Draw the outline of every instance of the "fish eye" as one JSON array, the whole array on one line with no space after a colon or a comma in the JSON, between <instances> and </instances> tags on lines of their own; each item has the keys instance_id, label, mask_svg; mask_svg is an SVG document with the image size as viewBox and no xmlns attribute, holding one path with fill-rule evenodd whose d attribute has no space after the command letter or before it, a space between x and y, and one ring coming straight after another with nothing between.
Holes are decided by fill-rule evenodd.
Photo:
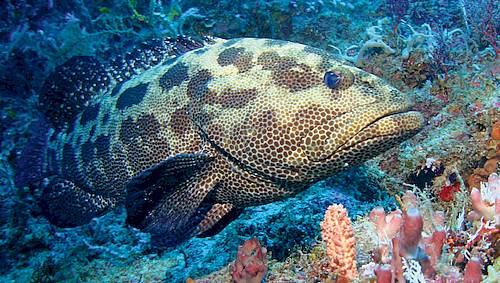
<instances>
[{"instance_id":1,"label":"fish eye","mask_svg":"<svg viewBox=\"0 0 500 283\"><path fill-rule=\"evenodd\" d=\"M339 87L341 83L342 79L342 76L339 74L331 71L327 71L324 76L324 82L327 87L331 89L335 89Z\"/></svg>"}]
</instances>

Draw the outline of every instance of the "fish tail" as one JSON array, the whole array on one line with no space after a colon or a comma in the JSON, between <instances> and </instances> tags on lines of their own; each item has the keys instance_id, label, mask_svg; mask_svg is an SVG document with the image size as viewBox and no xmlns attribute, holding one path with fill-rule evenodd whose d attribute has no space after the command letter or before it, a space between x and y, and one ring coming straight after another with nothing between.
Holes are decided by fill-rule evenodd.
<instances>
[{"instance_id":1,"label":"fish tail","mask_svg":"<svg viewBox=\"0 0 500 283\"><path fill-rule=\"evenodd\" d=\"M29 131L30 136L27 143L24 148L15 160L14 165L16 173L15 176L15 184L17 187L21 187L29 185L39 181L44 177L44 161L48 145L48 135L50 128L44 117L40 117L39 119L31 124Z\"/></svg>"}]
</instances>

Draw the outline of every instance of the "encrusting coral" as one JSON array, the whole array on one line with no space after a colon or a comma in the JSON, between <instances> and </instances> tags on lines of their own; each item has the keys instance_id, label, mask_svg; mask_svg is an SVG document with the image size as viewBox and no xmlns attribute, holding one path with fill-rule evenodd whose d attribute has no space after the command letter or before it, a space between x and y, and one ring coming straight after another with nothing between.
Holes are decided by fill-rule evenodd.
<instances>
[{"instance_id":1,"label":"encrusting coral","mask_svg":"<svg viewBox=\"0 0 500 283\"><path fill-rule=\"evenodd\" d=\"M479 189L481 182L486 182L489 175L493 173L498 172L498 164L500 160L500 120L492 123L491 130L490 139L487 140L485 145L487 152L486 156L484 156L485 160L483 165L479 168L474 169L467 179L467 182L469 189L475 188Z\"/></svg>"},{"instance_id":2,"label":"encrusting coral","mask_svg":"<svg viewBox=\"0 0 500 283\"><path fill-rule=\"evenodd\" d=\"M232 266L232 278L233 282L238 283L257 283L261 282L267 271L267 252L266 248L262 248L256 237L247 241L245 241L243 245L239 246L238 251L237 258L235 262Z\"/></svg>"}]
</instances>

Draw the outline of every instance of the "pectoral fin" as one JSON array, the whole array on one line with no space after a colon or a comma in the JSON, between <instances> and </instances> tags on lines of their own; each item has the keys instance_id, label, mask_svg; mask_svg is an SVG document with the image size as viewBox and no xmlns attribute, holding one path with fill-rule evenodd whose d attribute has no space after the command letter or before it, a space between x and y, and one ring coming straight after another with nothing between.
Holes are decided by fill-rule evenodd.
<instances>
[{"instance_id":1,"label":"pectoral fin","mask_svg":"<svg viewBox=\"0 0 500 283\"><path fill-rule=\"evenodd\" d=\"M198 225L198 231L196 236L201 238L214 236L220 232L228 225L234 220L238 218L241 213L242 213L243 209L233 207L233 205L229 203L222 204L216 203L211 208L207 213L205 217L202 222Z\"/></svg>"},{"instance_id":2,"label":"pectoral fin","mask_svg":"<svg viewBox=\"0 0 500 283\"><path fill-rule=\"evenodd\" d=\"M196 234L200 223L212 207L212 194L219 178L211 167L212 157L200 154L183 154L168 159L138 175L127 186L127 197L126 201L127 215L127 223L146 232L151 233L153 244L160 246L172 246L190 238Z\"/></svg>"}]
</instances>

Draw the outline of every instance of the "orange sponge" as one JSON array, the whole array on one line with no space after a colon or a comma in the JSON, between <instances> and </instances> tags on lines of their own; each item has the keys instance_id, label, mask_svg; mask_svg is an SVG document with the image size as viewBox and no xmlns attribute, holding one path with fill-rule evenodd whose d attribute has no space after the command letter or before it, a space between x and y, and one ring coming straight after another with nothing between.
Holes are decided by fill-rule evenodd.
<instances>
[{"instance_id":1,"label":"orange sponge","mask_svg":"<svg viewBox=\"0 0 500 283\"><path fill-rule=\"evenodd\" d=\"M346 279L351 280L357 277L355 241L351 224L351 221L348 216L347 211L342 205L331 205L325 213L324 219L321 223L321 230L322 238L326 245L330 268L332 269L332 272Z\"/></svg>"}]
</instances>

